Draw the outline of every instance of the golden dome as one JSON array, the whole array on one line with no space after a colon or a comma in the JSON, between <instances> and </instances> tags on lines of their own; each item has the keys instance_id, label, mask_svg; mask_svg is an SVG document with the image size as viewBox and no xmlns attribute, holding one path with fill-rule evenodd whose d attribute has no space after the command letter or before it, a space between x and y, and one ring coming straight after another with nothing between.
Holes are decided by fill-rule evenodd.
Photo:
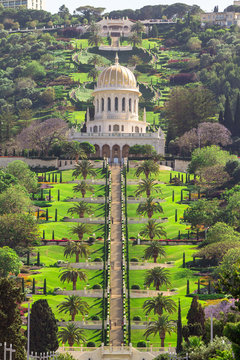
<instances>
[{"instance_id":1,"label":"golden dome","mask_svg":"<svg viewBox=\"0 0 240 360\"><path fill-rule=\"evenodd\" d=\"M97 88L107 88L111 87L124 88L131 88L136 89L137 85L135 77L133 73L127 68L123 66L119 65L118 58L117 54L115 60L115 64L103 70L101 74L99 76L97 84Z\"/></svg>"}]
</instances>

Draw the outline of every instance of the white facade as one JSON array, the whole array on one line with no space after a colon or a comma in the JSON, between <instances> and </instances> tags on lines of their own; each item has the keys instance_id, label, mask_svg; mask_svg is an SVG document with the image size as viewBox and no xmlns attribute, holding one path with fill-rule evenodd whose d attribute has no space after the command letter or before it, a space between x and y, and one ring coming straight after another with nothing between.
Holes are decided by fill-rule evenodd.
<instances>
[{"instance_id":1,"label":"white facade","mask_svg":"<svg viewBox=\"0 0 240 360\"><path fill-rule=\"evenodd\" d=\"M200 15L201 17L201 22L202 24L217 25L224 27L231 27L232 25L236 25L240 26L240 13L232 12L214 12L210 13L204 13Z\"/></svg>"},{"instance_id":2,"label":"white facade","mask_svg":"<svg viewBox=\"0 0 240 360\"><path fill-rule=\"evenodd\" d=\"M110 19L107 17L96 23L99 25L100 29L100 35L103 36L118 37L122 36L125 37L129 37L131 34L131 27L135 24L127 18L114 19Z\"/></svg>"},{"instance_id":3,"label":"white facade","mask_svg":"<svg viewBox=\"0 0 240 360\"><path fill-rule=\"evenodd\" d=\"M22 6L27 8L28 9L41 10L45 10L45 0L0 0L0 4L7 8L18 8Z\"/></svg>"},{"instance_id":4,"label":"white facade","mask_svg":"<svg viewBox=\"0 0 240 360\"><path fill-rule=\"evenodd\" d=\"M96 149L97 156L105 157L113 159L116 158L120 159L128 156L129 148L135 144L144 145L153 145L158 154L164 154L165 144L165 136L161 129L155 133L147 133L146 111L144 111L143 119L139 120L138 110L140 93L136 81L135 77L131 71L127 68L119 65L118 60L116 56L115 64L103 70L98 79L97 85L93 92L95 113L94 120L90 119L89 112L87 112L86 133L75 132L73 129L70 136L71 140L81 141L79 142L87 141L94 145Z\"/></svg>"}]
</instances>

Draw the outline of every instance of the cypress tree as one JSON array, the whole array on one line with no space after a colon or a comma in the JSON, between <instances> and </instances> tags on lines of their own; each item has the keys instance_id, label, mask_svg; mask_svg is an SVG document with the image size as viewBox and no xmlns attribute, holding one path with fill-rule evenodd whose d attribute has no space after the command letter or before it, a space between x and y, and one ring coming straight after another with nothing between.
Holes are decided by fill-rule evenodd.
<instances>
[{"instance_id":1,"label":"cypress tree","mask_svg":"<svg viewBox=\"0 0 240 360\"><path fill-rule=\"evenodd\" d=\"M52 173L52 182L54 182L54 173Z\"/></svg>"},{"instance_id":2,"label":"cypress tree","mask_svg":"<svg viewBox=\"0 0 240 360\"><path fill-rule=\"evenodd\" d=\"M174 193L174 189L172 192L172 202L174 202L175 194Z\"/></svg>"},{"instance_id":3,"label":"cypress tree","mask_svg":"<svg viewBox=\"0 0 240 360\"><path fill-rule=\"evenodd\" d=\"M19 308L19 304L24 300L24 296L21 288L17 286L14 280L5 278L1 278L0 281L0 325L0 338L2 343L6 341L8 348L11 343L15 351L14 355L14 359L21 360L26 360L25 350L26 340L21 331L22 323ZM0 359L4 359L3 346L0 346Z\"/></svg>"},{"instance_id":4,"label":"cypress tree","mask_svg":"<svg viewBox=\"0 0 240 360\"><path fill-rule=\"evenodd\" d=\"M52 351L56 351L59 345L58 344L57 333L58 329L56 320L52 311L48 304L47 300L41 298L32 305L30 321L30 352L44 353Z\"/></svg>"},{"instance_id":5,"label":"cypress tree","mask_svg":"<svg viewBox=\"0 0 240 360\"><path fill-rule=\"evenodd\" d=\"M40 266L40 252L38 252L37 257L37 266Z\"/></svg>"},{"instance_id":6,"label":"cypress tree","mask_svg":"<svg viewBox=\"0 0 240 360\"><path fill-rule=\"evenodd\" d=\"M54 229L52 232L52 240L54 240L55 236Z\"/></svg>"},{"instance_id":7,"label":"cypress tree","mask_svg":"<svg viewBox=\"0 0 240 360\"><path fill-rule=\"evenodd\" d=\"M62 183L62 172L60 172L60 183Z\"/></svg>"},{"instance_id":8,"label":"cypress tree","mask_svg":"<svg viewBox=\"0 0 240 360\"><path fill-rule=\"evenodd\" d=\"M230 103L229 97L227 96L226 98L224 114L224 124L223 124L232 134L233 130L233 126L234 124L233 120L233 116Z\"/></svg>"},{"instance_id":9,"label":"cypress tree","mask_svg":"<svg viewBox=\"0 0 240 360\"><path fill-rule=\"evenodd\" d=\"M35 278L33 278L32 290L32 294L35 294Z\"/></svg>"},{"instance_id":10,"label":"cypress tree","mask_svg":"<svg viewBox=\"0 0 240 360\"><path fill-rule=\"evenodd\" d=\"M175 222L179 221L178 220L178 211L179 210L175 209Z\"/></svg>"},{"instance_id":11,"label":"cypress tree","mask_svg":"<svg viewBox=\"0 0 240 360\"><path fill-rule=\"evenodd\" d=\"M187 287L186 294L189 295L190 293L190 283L188 279L187 282Z\"/></svg>"},{"instance_id":12,"label":"cypress tree","mask_svg":"<svg viewBox=\"0 0 240 360\"><path fill-rule=\"evenodd\" d=\"M49 201L51 201L51 190L49 190Z\"/></svg>"},{"instance_id":13,"label":"cypress tree","mask_svg":"<svg viewBox=\"0 0 240 360\"><path fill-rule=\"evenodd\" d=\"M25 287L24 278L22 278L22 283L21 286L23 295L25 292Z\"/></svg>"},{"instance_id":14,"label":"cypress tree","mask_svg":"<svg viewBox=\"0 0 240 360\"><path fill-rule=\"evenodd\" d=\"M44 198L43 195L44 197L43 190L44 189L41 189L41 198L42 202Z\"/></svg>"},{"instance_id":15,"label":"cypress tree","mask_svg":"<svg viewBox=\"0 0 240 360\"><path fill-rule=\"evenodd\" d=\"M50 220L49 219L48 214L48 209L46 209L46 221Z\"/></svg>"},{"instance_id":16,"label":"cypress tree","mask_svg":"<svg viewBox=\"0 0 240 360\"><path fill-rule=\"evenodd\" d=\"M178 236L178 240L182 239L181 238L181 233L179 229Z\"/></svg>"},{"instance_id":17,"label":"cypress tree","mask_svg":"<svg viewBox=\"0 0 240 360\"><path fill-rule=\"evenodd\" d=\"M45 239L45 230L43 230L43 233L42 238Z\"/></svg>"},{"instance_id":18,"label":"cypress tree","mask_svg":"<svg viewBox=\"0 0 240 360\"><path fill-rule=\"evenodd\" d=\"M237 101L236 106L234 118L234 127L232 135L235 137L240 137L240 94L238 93Z\"/></svg>"},{"instance_id":19,"label":"cypress tree","mask_svg":"<svg viewBox=\"0 0 240 360\"><path fill-rule=\"evenodd\" d=\"M50 172L48 175L48 182L50 182Z\"/></svg>"},{"instance_id":20,"label":"cypress tree","mask_svg":"<svg viewBox=\"0 0 240 360\"><path fill-rule=\"evenodd\" d=\"M58 190L58 201L60 201L60 190Z\"/></svg>"},{"instance_id":21,"label":"cypress tree","mask_svg":"<svg viewBox=\"0 0 240 360\"><path fill-rule=\"evenodd\" d=\"M58 220L57 208L56 210L55 208L55 222L59 221Z\"/></svg>"},{"instance_id":22,"label":"cypress tree","mask_svg":"<svg viewBox=\"0 0 240 360\"><path fill-rule=\"evenodd\" d=\"M208 286L208 294L211 294L211 281L209 279Z\"/></svg>"},{"instance_id":23,"label":"cypress tree","mask_svg":"<svg viewBox=\"0 0 240 360\"><path fill-rule=\"evenodd\" d=\"M57 183L57 172L55 175L55 183Z\"/></svg>"},{"instance_id":24,"label":"cypress tree","mask_svg":"<svg viewBox=\"0 0 240 360\"><path fill-rule=\"evenodd\" d=\"M38 207L37 214L37 220L39 220L39 209Z\"/></svg>"},{"instance_id":25,"label":"cypress tree","mask_svg":"<svg viewBox=\"0 0 240 360\"><path fill-rule=\"evenodd\" d=\"M30 251L28 251L27 254L27 266L31 265L30 264Z\"/></svg>"},{"instance_id":26,"label":"cypress tree","mask_svg":"<svg viewBox=\"0 0 240 360\"><path fill-rule=\"evenodd\" d=\"M183 351L182 345L183 338L182 331L182 324L181 313L181 309L180 298L179 301L178 308L178 312L177 329L177 341L176 352L177 354Z\"/></svg>"},{"instance_id":27,"label":"cypress tree","mask_svg":"<svg viewBox=\"0 0 240 360\"><path fill-rule=\"evenodd\" d=\"M196 296L194 296L189 310L187 315L188 325L189 326L196 327L197 324L199 324L201 328L201 332L203 333L204 332L205 324L205 318L204 311L201 305L198 301L198 297ZM195 335L194 332L193 334L189 334L191 335ZM192 330L194 330L193 327Z\"/></svg>"},{"instance_id":28,"label":"cypress tree","mask_svg":"<svg viewBox=\"0 0 240 360\"><path fill-rule=\"evenodd\" d=\"M46 283L47 285L46 280L45 278L44 280L43 293L45 296L47 294L47 290L46 285L47 287Z\"/></svg>"},{"instance_id":29,"label":"cypress tree","mask_svg":"<svg viewBox=\"0 0 240 360\"><path fill-rule=\"evenodd\" d=\"M197 293L200 294L200 279L198 279L198 286Z\"/></svg>"},{"instance_id":30,"label":"cypress tree","mask_svg":"<svg viewBox=\"0 0 240 360\"><path fill-rule=\"evenodd\" d=\"M218 120L221 125L224 125L224 115L222 109L219 113L219 117Z\"/></svg>"}]
</instances>

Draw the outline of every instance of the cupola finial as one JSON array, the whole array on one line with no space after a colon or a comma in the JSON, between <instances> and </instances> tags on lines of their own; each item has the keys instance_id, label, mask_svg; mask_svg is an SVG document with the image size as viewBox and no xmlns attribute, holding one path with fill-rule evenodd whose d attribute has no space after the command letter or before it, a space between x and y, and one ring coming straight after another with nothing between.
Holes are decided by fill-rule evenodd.
<instances>
[{"instance_id":1,"label":"cupola finial","mask_svg":"<svg viewBox=\"0 0 240 360\"><path fill-rule=\"evenodd\" d=\"M118 53L116 51L115 62L116 65L119 64L119 60Z\"/></svg>"}]
</instances>

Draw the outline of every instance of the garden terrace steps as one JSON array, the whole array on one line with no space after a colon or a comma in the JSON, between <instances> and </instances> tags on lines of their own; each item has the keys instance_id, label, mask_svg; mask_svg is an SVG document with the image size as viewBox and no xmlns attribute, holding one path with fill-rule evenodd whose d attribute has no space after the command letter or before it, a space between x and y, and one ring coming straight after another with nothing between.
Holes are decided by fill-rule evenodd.
<instances>
[{"instance_id":1,"label":"garden terrace steps","mask_svg":"<svg viewBox=\"0 0 240 360\"><path fill-rule=\"evenodd\" d=\"M122 327L123 317L123 300L122 293L123 295L122 280L122 253L121 230L121 192L120 171L120 167L118 166L116 167L112 167L111 172L112 170L112 209L111 213L112 217L111 234L111 272L110 289L111 293L110 300L110 322L111 326L110 337L110 342L115 346L119 346L123 341L123 331Z\"/></svg>"}]
</instances>

